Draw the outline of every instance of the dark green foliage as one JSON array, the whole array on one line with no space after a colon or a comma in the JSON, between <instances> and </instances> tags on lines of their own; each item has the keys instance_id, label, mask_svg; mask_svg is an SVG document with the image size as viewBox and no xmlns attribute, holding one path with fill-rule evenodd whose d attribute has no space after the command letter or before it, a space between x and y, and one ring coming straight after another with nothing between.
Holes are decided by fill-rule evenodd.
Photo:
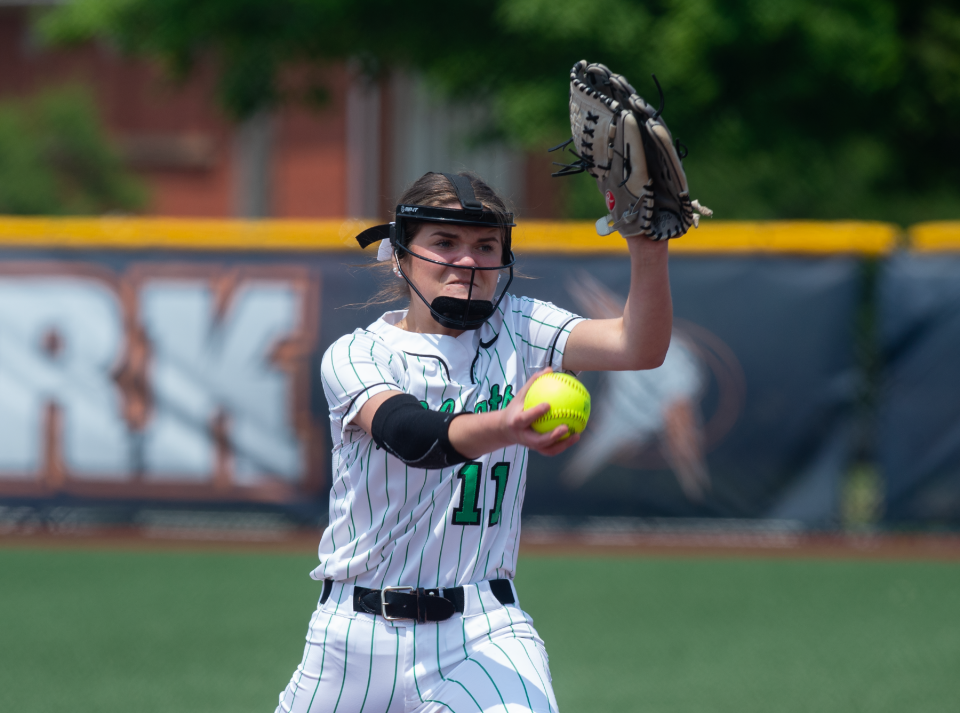
<instances>
[{"instance_id":1,"label":"dark green foliage","mask_svg":"<svg viewBox=\"0 0 960 713\"><path fill-rule=\"evenodd\" d=\"M79 0L59 7L40 22L47 37L60 40L106 37L128 50L159 58L177 73L187 72L200 54L211 51L220 63L224 104L237 115L247 115L263 104L311 93L322 72L302 87L286 87L277 78L281 67L352 58L372 72L399 64L418 68L452 96L488 98L496 105L500 131L528 148L543 149L566 134L567 69L579 58L603 62L631 79L641 94L653 101L657 93L648 75L656 73L667 93L666 116L675 134L692 150L687 166L695 194L725 218L867 218L909 221L960 215L960 10L950 0L660 0L520 0L398 3L376 0ZM580 178L574 191L589 196L572 202L575 213L597 213L587 178Z\"/></svg>"},{"instance_id":2,"label":"dark green foliage","mask_svg":"<svg viewBox=\"0 0 960 713\"><path fill-rule=\"evenodd\" d=\"M144 203L144 190L123 168L120 159L109 143L103 131L92 99L79 88L64 88L49 91L25 100L10 100L0 103L0 214L97 214L109 211L137 209Z\"/></svg>"}]
</instances>

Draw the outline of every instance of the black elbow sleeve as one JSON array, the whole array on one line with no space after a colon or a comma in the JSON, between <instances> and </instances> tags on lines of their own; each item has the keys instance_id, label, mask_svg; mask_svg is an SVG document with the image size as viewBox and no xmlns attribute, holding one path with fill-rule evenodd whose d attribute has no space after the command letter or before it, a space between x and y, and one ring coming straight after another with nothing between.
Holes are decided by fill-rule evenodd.
<instances>
[{"instance_id":1,"label":"black elbow sleeve","mask_svg":"<svg viewBox=\"0 0 960 713\"><path fill-rule=\"evenodd\" d=\"M385 400L378 408L372 421L371 434L377 445L409 466L430 469L439 469L465 462L469 459L455 451L448 438L449 424L457 414L442 413L424 409L414 395L402 394Z\"/></svg>"}]
</instances>

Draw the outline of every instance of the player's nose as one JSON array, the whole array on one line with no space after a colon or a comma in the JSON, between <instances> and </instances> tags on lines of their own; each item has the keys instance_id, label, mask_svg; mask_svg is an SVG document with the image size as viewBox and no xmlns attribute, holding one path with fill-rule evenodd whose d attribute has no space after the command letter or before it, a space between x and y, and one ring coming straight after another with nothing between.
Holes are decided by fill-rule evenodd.
<instances>
[{"instance_id":1,"label":"player's nose","mask_svg":"<svg viewBox=\"0 0 960 713\"><path fill-rule=\"evenodd\" d=\"M451 263L457 266L457 267L470 268L479 266L474 256L470 252L465 250L458 255Z\"/></svg>"}]
</instances>

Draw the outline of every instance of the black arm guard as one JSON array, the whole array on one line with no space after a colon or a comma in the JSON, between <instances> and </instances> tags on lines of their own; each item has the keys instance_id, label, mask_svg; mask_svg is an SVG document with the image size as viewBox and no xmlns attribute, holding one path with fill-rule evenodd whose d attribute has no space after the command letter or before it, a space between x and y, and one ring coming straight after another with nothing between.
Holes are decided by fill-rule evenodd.
<instances>
[{"instance_id":1,"label":"black arm guard","mask_svg":"<svg viewBox=\"0 0 960 713\"><path fill-rule=\"evenodd\" d=\"M372 421L371 434L377 445L409 466L428 469L439 469L465 462L469 459L455 451L448 438L449 423L458 415L425 410L414 395L403 394L385 400L378 408Z\"/></svg>"}]
</instances>

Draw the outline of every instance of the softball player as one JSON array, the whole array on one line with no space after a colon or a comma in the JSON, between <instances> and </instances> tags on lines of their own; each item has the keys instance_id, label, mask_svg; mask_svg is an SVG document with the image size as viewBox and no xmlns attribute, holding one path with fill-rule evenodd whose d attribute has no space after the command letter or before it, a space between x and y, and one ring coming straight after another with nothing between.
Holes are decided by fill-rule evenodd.
<instances>
[{"instance_id":1,"label":"softball player","mask_svg":"<svg viewBox=\"0 0 960 713\"><path fill-rule=\"evenodd\" d=\"M545 648L512 583L516 568L528 450L554 456L578 442L563 425L547 435L534 432L529 425L550 409L546 403L523 411L524 396L533 378L546 370L634 370L659 366L669 343L672 319L665 243L628 239L633 281L622 318L588 321L547 303L508 294L515 260L511 248L512 215L489 186L473 176L429 173L402 195L394 223L369 229L357 237L363 248L379 240L379 256L411 298L408 310L388 312L370 326L339 338L324 354L320 373L330 408L334 472L328 525L319 547L320 564L310 575L323 583L322 596L310 622L303 659L281 696L277 712L391 713L441 711L557 711ZM587 601L593 588L607 585L570 579Z\"/></svg>"}]
</instances>

